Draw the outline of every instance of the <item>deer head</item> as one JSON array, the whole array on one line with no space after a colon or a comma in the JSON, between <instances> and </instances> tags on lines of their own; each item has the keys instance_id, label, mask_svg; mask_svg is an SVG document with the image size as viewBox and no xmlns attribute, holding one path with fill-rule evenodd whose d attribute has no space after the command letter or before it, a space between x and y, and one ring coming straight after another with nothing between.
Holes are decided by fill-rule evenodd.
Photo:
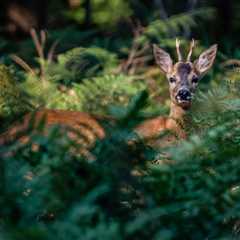
<instances>
[{"instance_id":1,"label":"deer head","mask_svg":"<svg viewBox=\"0 0 240 240\"><path fill-rule=\"evenodd\" d=\"M172 59L168 53L156 45L153 45L154 54L156 61L160 68L163 73L165 73L169 82L169 86L171 101L184 109L188 109L191 105L192 99L195 91L197 87L199 81L202 77L212 66L214 62L216 56L217 50L217 45L214 45L200 55L198 59L193 62L191 61L191 57L195 44L193 39L190 45L190 49L186 61L184 61L180 50L180 41L176 38L176 48L178 57L178 61L174 64Z\"/></svg>"}]
</instances>

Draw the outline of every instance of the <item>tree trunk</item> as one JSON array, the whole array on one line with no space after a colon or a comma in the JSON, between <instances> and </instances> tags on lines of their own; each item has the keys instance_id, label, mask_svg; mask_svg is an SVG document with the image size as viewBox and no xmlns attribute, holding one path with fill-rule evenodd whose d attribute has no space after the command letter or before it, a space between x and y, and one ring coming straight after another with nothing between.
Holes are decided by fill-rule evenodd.
<instances>
[{"instance_id":1,"label":"tree trunk","mask_svg":"<svg viewBox=\"0 0 240 240\"><path fill-rule=\"evenodd\" d=\"M84 6L85 8L85 26L90 26L92 22L91 15L92 15L91 0L85 0Z\"/></svg>"},{"instance_id":2,"label":"tree trunk","mask_svg":"<svg viewBox=\"0 0 240 240\"><path fill-rule=\"evenodd\" d=\"M232 3L232 1L220 0L216 0L217 11L218 15L218 21L219 19L217 26L217 37L220 39L224 36L228 35L232 30L232 17L233 13L232 8L233 8Z\"/></svg>"}]
</instances>

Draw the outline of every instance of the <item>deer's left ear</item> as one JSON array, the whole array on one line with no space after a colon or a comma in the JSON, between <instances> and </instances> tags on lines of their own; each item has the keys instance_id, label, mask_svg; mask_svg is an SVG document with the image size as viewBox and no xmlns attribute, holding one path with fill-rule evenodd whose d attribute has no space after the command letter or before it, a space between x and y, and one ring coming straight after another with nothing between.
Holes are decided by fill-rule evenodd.
<instances>
[{"instance_id":1,"label":"deer's left ear","mask_svg":"<svg viewBox=\"0 0 240 240\"><path fill-rule=\"evenodd\" d=\"M167 73L169 73L171 71L173 64L172 60L170 56L167 52L160 48L156 45L154 43L153 47L153 51L156 62L160 68L162 72Z\"/></svg>"},{"instance_id":2,"label":"deer's left ear","mask_svg":"<svg viewBox=\"0 0 240 240\"><path fill-rule=\"evenodd\" d=\"M194 63L194 65L196 69L199 74L203 74L207 72L212 66L216 57L217 51L217 49L218 47L216 43L215 45L211 46L208 50L204 51L200 56Z\"/></svg>"}]
</instances>

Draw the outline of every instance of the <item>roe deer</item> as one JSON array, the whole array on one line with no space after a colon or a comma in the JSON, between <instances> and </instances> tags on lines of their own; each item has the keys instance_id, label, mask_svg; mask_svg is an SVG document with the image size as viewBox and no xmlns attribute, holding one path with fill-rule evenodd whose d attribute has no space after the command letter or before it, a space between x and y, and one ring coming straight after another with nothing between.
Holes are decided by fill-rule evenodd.
<instances>
[{"instance_id":1,"label":"roe deer","mask_svg":"<svg viewBox=\"0 0 240 240\"><path fill-rule=\"evenodd\" d=\"M159 66L161 70L166 76L168 80L171 103L170 108L170 113L168 117L158 117L145 121L134 130L143 138L146 139L156 138L163 130L169 130L175 134L179 139L186 139L186 133L184 129L185 124L184 119L185 112L190 108L193 97L199 81L204 74L212 67L217 53L217 45L213 45L208 50L204 51L196 61L192 62L191 59L192 53L195 46L194 40L192 40L186 61L184 61L180 50L180 41L176 38L176 48L178 57L178 61L174 64L169 54L156 45L153 46L153 50L156 62ZM176 139L175 136L167 137L166 142L165 139L160 139L160 145L165 146Z\"/></svg>"},{"instance_id":2,"label":"roe deer","mask_svg":"<svg viewBox=\"0 0 240 240\"><path fill-rule=\"evenodd\" d=\"M178 62L174 64L169 54L155 45L153 49L156 61L160 68L167 76L169 83L171 102L171 109L168 117L158 117L145 121L135 128L135 132L143 139L149 139L157 137L162 131L167 130L173 131L178 137L183 139L186 138L186 134L184 130L184 116L187 110L190 108L192 99L200 78L210 69L214 62L217 51L217 45L214 45L207 50L203 52L195 62L191 62L191 57L194 46L194 40L192 41L186 62L183 59L180 50L180 42L176 39L176 45L178 57ZM27 130L32 118L32 113L34 116L33 128L44 116L46 127L57 124L64 128L65 127L69 127L72 129L79 130L87 142L88 146L93 144L95 140L104 138L106 133L101 124L101 120L104 120L104 118L93 116L86 113L62 110L49 110L41 110L25 115L22 122L17 123L11 127L4 133L0 137L0 145L16 140L20 140L20 142L26 142L30 139L28 135L17 137L18 133ZM66 129L67 134L76 140L76 134Z\"/></svg>"}]
</instances>

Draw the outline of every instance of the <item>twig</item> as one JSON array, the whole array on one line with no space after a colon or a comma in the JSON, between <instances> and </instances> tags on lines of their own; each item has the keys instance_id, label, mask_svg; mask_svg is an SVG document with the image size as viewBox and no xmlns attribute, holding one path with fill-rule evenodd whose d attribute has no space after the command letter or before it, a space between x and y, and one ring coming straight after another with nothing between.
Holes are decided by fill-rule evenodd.
<instances>
[{"instance_id":1,"label":"twig","mask_svg":"<svg viewBox=\"0 0 240 240\"><path fill-rule=\"evenodd\" d=\"M47 56L47 62L49 63L53 61L53 59L54 53L59 42L59 40L56 40L52 45L50 48L50 49Z\"/></svg>"},{"instance_id":2,"label":"twig","mask_svg":"<svg viewBox=\"0 0 240 240\"><path fill-rule=\"evenodd\" d=\"M138 39L141 35L144 29L141 25L140 22L135 23L135 24L131 21L130 23L132 27L133 31L133 40L132 45L129 52L127 59L120 65L118 70L117 71L117 72L121 71L122 72L126 72L130 74L136 73L135 72L137 67L136 64L141 62L134 60L137 58L143 57L142 55L146 54L147 50L149 50L149 44L146 44L143 46L137 41Z\"/></svg>"},{"instance_id":3,"label":"twig","mask_svg":"<svg viewBox=\"0 0 240 240\"><path fill-rule=\"evenodd\" d=\"M47 35L45 31L43 30L40 31L40 35L39 37L35 29L31 29L30 32L37 54L40 60L39 62L40 74L39 76L43 83L45 83L46 77L46 73L45 71L46 63L50 64L53 59L54 52L58 43L58 41L55 41L52 45L46 57L45 56L44 52L45 52L46 43L47 39ZM15 55L12 55L12 59L26 71L29 72L34 75L37 76L36 70L35 72L32 67L21 58Z\"/></svg>"},{"instance_id":4,"label":"twig","mask_svg":"<svg viewBox=\"0 0 240 240\"><path fill-rule=\"evenodd\" d=\"M46 42L47 36L45 31L43 30L40 31L40 36L41 42L42 52L44 52Z\"/></svg>"},{"instance_id":5,"label":"twig","mask_svg":"<svg viewBox=\"0 0 240 240\"><path fill-rule=\"evenodd\" d=\"M12 60L18 64L20 66L26 71L32 74L32 75L36 75L36 72L30 67L32 66L30 66L21 58L16 55L15 56L14 54L10 56Z\"/></svg>"},{"instance_id":6,"label":"twig","mask_svg":"<svg viewBox=\"0 0 240 240\"><path fill-rule=\"evenodd\" d=\"M230 59L221 64L221 67L226 68L224 67L234 66L234 65L239 67L240 65L240 60L236 59Z\"/></svg>"},{"instance_id":7,"label":"twig","mask_svg":"<svg viewBox=\"0 0 240 240\"><path fill-rule=\"evenodd\" d=\"M40 42L35 29L31 29L30 32L30 34L32 38L34 44L37 52L39 56L39 57L44 59L44 52L42 47L41 42Z\"/></svg>"}]
</instances>

